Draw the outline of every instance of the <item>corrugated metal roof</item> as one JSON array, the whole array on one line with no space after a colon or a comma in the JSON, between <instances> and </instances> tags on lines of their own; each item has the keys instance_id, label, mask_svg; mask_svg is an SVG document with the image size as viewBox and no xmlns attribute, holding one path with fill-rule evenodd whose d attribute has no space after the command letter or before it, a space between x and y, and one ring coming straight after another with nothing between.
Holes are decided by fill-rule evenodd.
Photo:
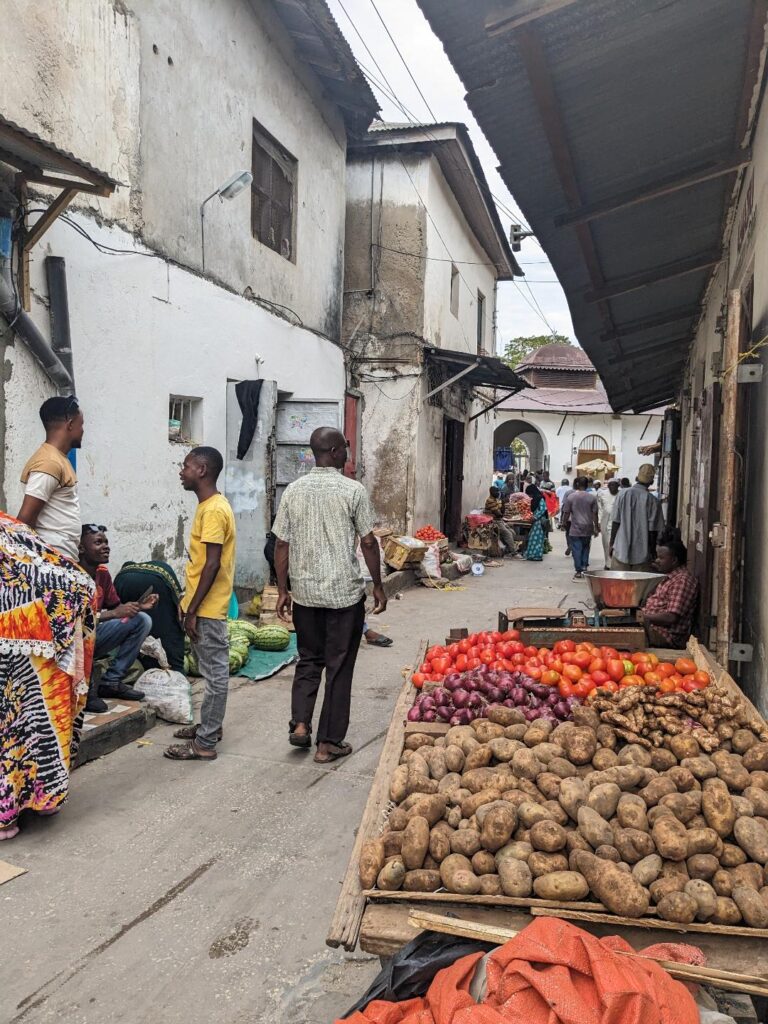
<instances>
[{"instance_id":1,"label":"corrugated metal roof","mask_svg":"<svg viewBox=\"0 0 768 1024\"><path fill-rule=\"evenodd\" d=\"M350 155L373 148L390 147L397 153L403 151L419 151L434 154L444 176L477 240L494 263L499 281L525 275L513 255L509 241L502 225L481 164L478 158L466 126L460 122L446 122L427 124L411 124L374 122L363 138L351 144L348 151Z\"/></svg>"},{"instance_id":2,"label":"corrugated metal roof","mask_svg":"<svg viewBox=\"0 0 768 1024\"><path fill-rule=\"evenodd\" d=\"M417 0L468 90L467 102L499 157L501 174L548 255L566 293L578 339L598 370L615 409L639 409L671 399L678 388L712 263L719 258L724 220L734 188L735 171L635 205L628 205L584 224L556 227L556 217L692 171L706 163L731 160L744 142L764 34L764 0L582 0L498 36L486 33L485 20L499 6L497 0ZM683 269L674 264L700 256L699 269L654 283L627 280L635 275ZM616 283L633 289L597 301L592 293ZM673 316L676 320L640 330L638 323Z\"/></svg>"},{"instance_id":3,"label":"corrugated metal roof","mask_svg":"<svg viewBox=\"0 0 768 1024\"><path fill-rule=\"evenodd\" d=\"M292 39L298 54L314 71L333 103L340 108L348 130L353 135L363 134L379 110L378 102L354 57L351 49L325 0L272 0L277 13Z\"/></svg>"},{"instance_id":4,"label":"corrugated metal roof","mask_svg":"<svg viewBox=\"0 0 768 1024\"><path fill-rule=\"evenodd\" d=\"M576 346L560 343L552 343L542 346L533 352L522 362L517 367L518 371L531 368L548 369L564 369L576 372L594 372L595 368L587 355L583 350Z\"/></svg>"},{"instance_id":5,"label":"corrugated metal roof","mask_svg":"<svg viewBox=\"0 0 768 1024\"><path fill-rule=\"evenodd\" d=\"M21 171L31 180L39 181L47 176L63 176L72 181L72 186L76 188L79 181L105 195L109 195L119 183L102 171L51 143L38 135L0 115L0 161L5 162Z\"/></svg>"},{"instance_id":6,"label":"corrugated metal roof","mask_svg":"<svg viewBox=\"0 0 768 1024\"><path fill-rule=\"evenodd\" d=\"M525 388L499 405L500 411L512 411L582 413L586 415L611 414L613 410L605 390L601 385L593 389L563 388ZM647 415L663 416L663 408L655 408L647 411Z\"/></svg>"}]
</instances>

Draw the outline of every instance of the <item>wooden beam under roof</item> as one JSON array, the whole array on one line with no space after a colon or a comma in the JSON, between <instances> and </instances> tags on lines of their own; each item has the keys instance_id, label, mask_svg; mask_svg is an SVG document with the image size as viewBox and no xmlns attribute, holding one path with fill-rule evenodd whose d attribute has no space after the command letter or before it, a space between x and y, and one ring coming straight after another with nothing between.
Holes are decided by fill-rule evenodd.
<instances>
[{"instance_id":1,"label":"wooden beam under roof","mask_svg":"<svg viewBox=\"0 0 768 1024\"><path fill-rule=\"evenodd\" d=\"M643 319L639 319L623 324L617 324L615 330L600 334L600 342L620 341L627 336L644 331L691 319L698 316L700 312L700 306L696 305L676 309Z\"/></svg>"},{"instance_id":2,"label":"wooden beam under roof","mask_svg":"<svg viewBox=\"0 0 768 1024\"><path fill-rule=\"evenodd\" d=\"M591 221L648 201L721 177L738 170L751 162L752 154L750 149L740 150L721 160L711 160L684 171L647 184L586 205L555 217L554 224L558 228Z\"/></svg>"},{"instance_id":3,"label":"wooden beam under roof","mask_svg":"<svg viewBox=\"0 0 768 1024\"><path fill-rule=\"evenodd\" d=\"M720 252L709 252L686 258L642 272L625 276L606 283L603 287L597 288L584 294L584 301L591 303L601 302L649 286L712 267L721 262L722 256Z\"/></svg>"},{"instance_id":4,"label":"wooden beam under roof","mask_svg":"<svg viewBox=\"0 0 768 1024\"><path fill-rule=\"evenodd\" d=\"M574 4L578 0L509 0L505 6L494 10L486 17L484 25L487 34L492 37L501 35L507 32L515 30L521 26Z\"/></svg>"}]
</instances>

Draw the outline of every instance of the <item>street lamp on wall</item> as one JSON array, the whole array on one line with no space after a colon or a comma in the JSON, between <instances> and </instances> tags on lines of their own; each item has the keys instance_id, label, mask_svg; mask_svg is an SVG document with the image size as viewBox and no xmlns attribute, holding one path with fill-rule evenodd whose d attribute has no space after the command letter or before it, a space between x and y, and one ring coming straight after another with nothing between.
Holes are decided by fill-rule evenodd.
<instances>
[{"instance_id":1,"label":"street lamp on wall","mask_svg":"<svg viewBox=\"0 0 768 1024\"><path fill-rule=\"evenodd\" d=\"M205 270L205 205L217 195L221 201L233 199L252 183L254 177L250 171L244 170L233 175L221 186L209 195L202 203L200 207L202 259L202 269Z\"/></svg>"}]
</instances>

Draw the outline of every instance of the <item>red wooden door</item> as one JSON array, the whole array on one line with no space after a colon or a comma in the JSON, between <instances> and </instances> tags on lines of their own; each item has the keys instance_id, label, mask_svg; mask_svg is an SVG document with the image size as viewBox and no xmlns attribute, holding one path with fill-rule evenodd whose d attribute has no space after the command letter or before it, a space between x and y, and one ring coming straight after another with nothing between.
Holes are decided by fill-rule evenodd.
<instances>
[{"instance_id":1,"label":"red wooden door","mask_svg":"<svg viewBox=\"0 0 768 1024\"><path fill-rule=\"evenodd\" d=\"M359 396L348 393L345 396L344 423L344 431L345 437L349 443L348 457L343 470L345 476L355 479L359 478L358 474L360 443L360 421L359 414L360 400Z\"/></svg>"}]
</instances>

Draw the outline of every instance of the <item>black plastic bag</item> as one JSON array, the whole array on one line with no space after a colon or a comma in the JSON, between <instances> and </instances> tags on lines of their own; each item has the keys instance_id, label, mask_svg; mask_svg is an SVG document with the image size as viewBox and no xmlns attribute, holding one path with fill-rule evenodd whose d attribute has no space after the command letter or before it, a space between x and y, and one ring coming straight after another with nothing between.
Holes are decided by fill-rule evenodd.
<instances>
[{"instance_id":1,"label":"black plastic bag","mask_svg":"<svg viewBox=\"0 0 768 1024\"><path fill-rule=\"evenodd\" d=\"M356 1011L363 1011L370 1002L377 1000L399 1002L425 994L437 972L463 957L476 952L486 953L497 948L497 944L487 943L456 936L431 932L423 932L399 951L384 967L361 999L344 1014L344 1019Z\"/></svg>"}]
</instances>

